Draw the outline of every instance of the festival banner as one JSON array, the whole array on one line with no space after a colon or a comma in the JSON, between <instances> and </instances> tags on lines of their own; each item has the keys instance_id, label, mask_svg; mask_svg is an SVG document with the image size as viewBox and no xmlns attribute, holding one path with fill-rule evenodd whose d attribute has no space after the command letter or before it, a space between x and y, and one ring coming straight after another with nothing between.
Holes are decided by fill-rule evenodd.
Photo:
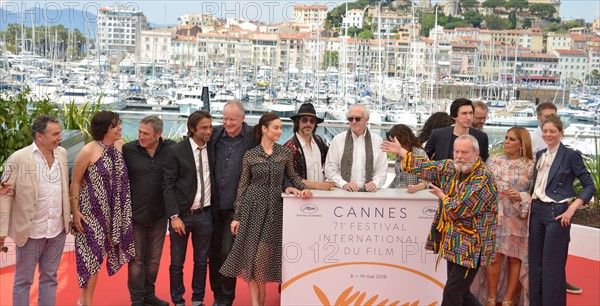
<instances>
[{"instance_id":1,"label":"festival banner","mask_svg":"<svg viewBox=\"0 0 600 306\"><path fill-rule=\"evenodd\" d=\"M313 191L314 197L306 200L296 197L284 196L282 279L281 305L441 305L442 292L446 277L446 262L442 259L436 269L436 255L424 249L427 237L437 206L437 198L425 191L409 195L405 190L393 189L383 189L373 193L351 193L337 189L333 192Z\"/></svg>"}]
</instances>

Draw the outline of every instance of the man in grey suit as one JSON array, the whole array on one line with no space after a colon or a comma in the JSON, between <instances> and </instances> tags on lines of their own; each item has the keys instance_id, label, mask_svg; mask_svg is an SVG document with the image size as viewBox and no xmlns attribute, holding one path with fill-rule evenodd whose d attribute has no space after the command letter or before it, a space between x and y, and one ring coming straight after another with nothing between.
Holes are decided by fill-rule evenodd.
<instances>
[{"instance_id":1,"label":"man in grey suit","mask_svg":"<svg viewBox=\"0 0 600 306\"><path fill-rule=\"evenodd\" d=\"M31 286L33 282L35 269L39 267L39 284L38 305L55 305L58 282L57 273L67 234L70 230L71 209L69 204L68 171L67 151L58 145L62 139L60 123L57 118L45 115L41 115L34 119L31 127L33 143L11 155L6 164L2 183L14 189L0 194L0 247L4 247L6 236L11 237L16 245L16 258L13 291L13 305L29 305Z\"/></svg>"}]
</instances>

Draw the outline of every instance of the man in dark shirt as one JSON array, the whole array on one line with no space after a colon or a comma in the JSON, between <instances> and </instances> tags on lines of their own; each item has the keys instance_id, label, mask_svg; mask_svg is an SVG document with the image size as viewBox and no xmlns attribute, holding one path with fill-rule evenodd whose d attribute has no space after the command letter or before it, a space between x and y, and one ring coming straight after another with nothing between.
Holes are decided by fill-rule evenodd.
<instances>
[{"instance_id":1,"label":"man in dark shirt","mask_svg":"<svg viewBox=\"0 0 600 306\"><path fill-rule=\"evenodd\" d=\"M123 146L123 153L128 170L130 184L133 218L135 250L135 257L128 265L128 286L132 303L132 306L139 305L168 306L169 303L158 298L155 294L155 287L167 226L167 221L162 191L163 172L162 165L167 155L166 148L175 143L171 140L162 139L163 121L155 116L149 116L142 119L139 126L138 140L132 141Z\"/></svg>"},{"instance_id":2,"label":"man in dark shirt","mask_svg":"<svg viewBox=\"0 0 600 306\"><path fill-rule=\"evenodd\" d=\"M472 127L474 110L472 101L464 98L458 98L453 101L450 108L450 115L456 123L452 126L435 129L432 132L424 148L430 159L437 161L447 159L453 159L453 145L456 139L460 136L466 134L472 135L477 139L480 150L480 157L485 162L489 156L488 139L487 134Z\"/></svg>"},{"instance_id":3,"label":"man in dark shirt","mask_svg":"<svg viewBox=\"0 0 600 306\"><path fill-rule=\"evenodd\" d=\"M252 127L245 123L244 105L238 101L230 101L223 108L223 125L215 126L209 144L215 158L214 179L213 204L217 209L213 209L213 233L209 257L209 271L211 287L215 301L213 305L232 305L235 296L236 278L225 277L219 273L219 269L231 250L234 239L231 233L231 224L234 214L234 203L236 198L243 156L247 150L257 145L252 132Z\"/></svg>"}]
</instances>

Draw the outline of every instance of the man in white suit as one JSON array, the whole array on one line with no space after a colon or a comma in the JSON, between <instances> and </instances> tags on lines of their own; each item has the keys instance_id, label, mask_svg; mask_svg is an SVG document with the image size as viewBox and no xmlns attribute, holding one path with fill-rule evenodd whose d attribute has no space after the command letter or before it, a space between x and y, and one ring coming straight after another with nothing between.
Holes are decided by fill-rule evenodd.
<instances>
[{"instance_id":1,"label":"man in white suit","mask_svg":"<svg viewBox=\"0 0 600 306\"><path fill-rule=\"evenodd\" d=\"M13 305L29 305L30 297L30 289L33 282L35 269L39 267L39 286L38 305L56 305L57 272L65 242L66 236L70 229L70 221L71 215L69 203L68 172L67 151L58 145L62 139L60 123L55 117L41 115L34 119L31 127L33 143L11 155L6 164L2 180L5 185L11 186L12 190L0 196L0 247L4 247L6 236L11 237L16 246L15 278L13 288Z\"/></svg>"}]
</instances>

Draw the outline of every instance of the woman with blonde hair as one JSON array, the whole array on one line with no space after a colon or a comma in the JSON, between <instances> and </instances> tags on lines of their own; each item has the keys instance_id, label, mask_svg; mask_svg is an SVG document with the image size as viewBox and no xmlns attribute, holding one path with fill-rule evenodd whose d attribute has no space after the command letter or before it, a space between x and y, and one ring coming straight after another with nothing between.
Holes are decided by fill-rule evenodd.
<instances>
[{"instance_id":1,"label":"woman with blonde hair","mask_svg":"<svg viewBox=\"0 0 600 306\"><path fill-rule=\"evenodd\" d=\"M580 153L562 144L561 139L564 135L562 120L556 115L552 114L542 121L541 127L543 140L547 144L547 148L537 152L534 173L532 199L529 226L529 262L530 304L534 306L543 305L566 305L566 285L565 266L567 258L570 235L571 219L578 208L590 201L595 192L594 182L584 163ZM573 183L576 178L581 184L582 190L579 194L575 193Z\"/></svg>"}]
</instances>

